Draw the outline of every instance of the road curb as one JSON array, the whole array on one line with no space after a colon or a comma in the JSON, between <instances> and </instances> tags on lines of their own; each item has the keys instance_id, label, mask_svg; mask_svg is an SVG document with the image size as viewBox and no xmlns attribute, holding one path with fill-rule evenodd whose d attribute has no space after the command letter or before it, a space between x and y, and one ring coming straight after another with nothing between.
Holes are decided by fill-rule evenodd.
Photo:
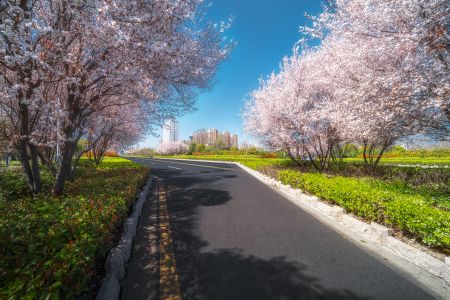
<instances>
[{"instance_id":1,"label":"road curb","mask_svg":"<svg viewBox=\"0 0 450 300\"><path fill-rule=\"evenodd\" d=\"M150 176L145 185L142 191L138 194L137 199L133 205L132 213L123 223L124 230L117 246L112 249L105 262L105 277L103 280L100 288L95 299L98 300L115 300L120 298L120 293L121 289L120 282L125 277L126 271L125 265L130 259L132 251L134 236L135 236L139 219L142 213L143 206L149 194L153 178Z\"/></svg>"},{"instance_id":2,"label":"road curb","mask_svg":"<svg viewBox=\"0 0 450 300\"><path fill-rule=\"evenodd\" d=\"M393 237L391 229L375 222L369 224L358 219L349 214L346 214L344 209L336 205L332 206L325 202L321 201L318 197L304 194L300 189L293 189L290 185L285 185L281 182L262 173L254 170L237 162L225 161L191 160L187 159L178 159L179 160L214 163L224 163L233 164L238 166L249 174L278 191L287 199L302 208L306 207L328 219L327 224L333 227L342 226L354 233L378 246L426 271L427 272L441 279L448 288L450 288L450 257L446 257L444 261L438 259ZM159 158L157 159L177 160L177 159Z\"/></svg>"}]
</instances>

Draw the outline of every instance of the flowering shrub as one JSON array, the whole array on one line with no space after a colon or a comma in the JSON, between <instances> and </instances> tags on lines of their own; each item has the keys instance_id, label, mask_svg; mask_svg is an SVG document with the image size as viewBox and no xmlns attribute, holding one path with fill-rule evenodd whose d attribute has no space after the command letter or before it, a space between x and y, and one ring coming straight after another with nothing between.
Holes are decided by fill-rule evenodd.
<instances>
[{"instance_id":1,"label":"flowering shrub","mask_svg":"<svg viewBox=\"0 0 450 300\"><path fill-rule=\"evenodd\" d=\"M95 267L97 262L101 262L113 244L112 236L127 215L129 209L139 189L143 184L149 170L122 158L106 158L104 162L96 168L86 161L82 162L82 172L76 181L68 184L65 194L60 197L42 194L34 198L21 192L8 194L3 192L16 186L0 186L0 192L4 195L0 200L0 291L0 299L43 299L49 297L53 299L63 298L67 299L81 298L92 292L94 278L100 272ZM10 174L9 178L15 177L15 182L21 182L25 180L21 173ZM26 182L17 186L25 191ZM0 173L0 179L4 177L6 173Z\"/></svg>"},{"instance_id":2,"label":"flowering shrub","mask_svg":"<svg viewBox=\"0 0 450 300\"><path fill-rule=\"evenodd\" d=\"M184 154L188 152L188 145L182 142L169 142L167 143L161 143L156 149L156 153L160 154L161 155L173 155Z\"/></svg>"}]
</instances>

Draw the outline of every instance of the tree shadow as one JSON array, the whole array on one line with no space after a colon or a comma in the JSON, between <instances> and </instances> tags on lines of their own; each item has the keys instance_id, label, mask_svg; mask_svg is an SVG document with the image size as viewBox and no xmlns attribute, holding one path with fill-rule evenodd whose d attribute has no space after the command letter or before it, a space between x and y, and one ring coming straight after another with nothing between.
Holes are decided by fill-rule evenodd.
<instances>
[{"instance_id":1,"label":"tree shadow","mask_svg":"<svg viewBox=\"0 0 450 300\"><path fill-rule=\"evenodd\" d=\"M184 299L364 299L347 290L327 289L320 285L317 279L306 274L306 267L296 263L287 261L284 257L277 257L267 260L253 256L243 255L237 250L222 249L208 253L194 253L190 256L195 260L190 265L177 261L180 283ZM189 265L189 270L185 267Z\"/></svg>"},{"instance_id":2,"label":"tree shadow","mask_svg":"<svg viewBox=\"0 0 450 300\"><path fill-rule=\"evenodd\" d=\"M174 250L181 291L183 299L323 299L369 299L359 297L349 290L328 289L320 285L319 280L307 274L306 266L295 262L288 261L283 257L276 257L269 259L264 259L250 255L245 255L238 249L220 249L208 252L201 251L209 244L196 234L196 226L199 208L203 206L215 206L224 205L232 199L227 191L208 189L183 188L167 192L167 199ZM175 184L179 180L173 180L170 185Z\"/></svg>"}]
</instances>

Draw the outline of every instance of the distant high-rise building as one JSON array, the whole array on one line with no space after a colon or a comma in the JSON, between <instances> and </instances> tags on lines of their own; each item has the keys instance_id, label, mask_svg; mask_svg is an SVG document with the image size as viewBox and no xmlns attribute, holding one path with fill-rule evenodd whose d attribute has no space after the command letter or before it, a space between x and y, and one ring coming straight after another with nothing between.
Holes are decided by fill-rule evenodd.
<instances>
[{"instance_id":1,"label":"distant high-rise building","mask_svg":"<svg viewBox=\"0 0 450 300\"><path fill-rule=\"evenodd\" d=\"M235 147L238 148L238 136L237 134L233 134L231 137L231 147Z\"/></svg>"},{"instance_id":2,"label":"distant high-rise building","mask_svg":"<svg viewBox=\"0 0 450 300\"><path fill-rule=\"evenodd\" d=\"M201 129L194 132L192 138L192 142L198 144L202 144L204 145L208 143L208 133L206 129Z\"/></svg>"},{"instance_id":3,"label":"distant high-rise building","mask_svg":"<svg viewBox=\"0 0 450 300\"><path fill-rule=\"evenodd\" d=\"M214 128L208 129L201 129L194 132L192 136L192 143L201 144L209 146L214 145L225 148L238 147L238 136L235 134L231 135L228 131L220 132Z\"/></svg>"},{"instance_id":4,"label":"distant high-rise building","mask_svg":"<svg viewBox=\"0 0 450 300\"><path fill-rule=\"evenodd\" d=\"M174 142L178 141L179 130L178 121L174 118L172 118L165 121L163 127L162 142L165 143Z\"/></svg>"},{"instance_id":5,"label":"distant high-rise building","mask_svg":"<svg viewBox=\"0 0 450 300\"><path fill-rule=\"evenodd\" d=\"M218 137L218 130L213 128L212 129L208 129L207 134L208 132L208 139L207 144L209 145L213 145L217 143Z\"/></svg>"},{"instance_id":6,"label":"distant high-rise building","mask_svg":"<svg viewBox=\"0 0 450 300\"><path fill-rule=\"evenodd\" d=\"M231 146L231 140L230 133L227 131L219 133L218 138L218 144L219 144L225 148L230 148Z\"/></svg>"}]
</instances>

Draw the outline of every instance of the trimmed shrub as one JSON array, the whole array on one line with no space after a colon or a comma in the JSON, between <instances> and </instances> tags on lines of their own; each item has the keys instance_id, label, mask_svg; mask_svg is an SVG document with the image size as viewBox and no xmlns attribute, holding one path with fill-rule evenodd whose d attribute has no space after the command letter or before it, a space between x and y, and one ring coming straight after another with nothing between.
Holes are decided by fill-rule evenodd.
<instances>
[{"instance_id":1,"label":"trimmed shrub","mask_svg":"<svg viewBox=\"0 0 450 300\"><path fill-rule=\"evenodd\" d=\"M308 191L317 196L339 205L349 211L367 220L390 225L413 235L425 244L443 249L445 253L450 251L450 212L430 206L427 199L417 194L412 194L406 189L396 189L383 182L368 178L350 178L339 176L332 177L316 173L302 173L292 170L285 170L278 173L278 178L284 183Z\"/></svg>"}]
</instances>

